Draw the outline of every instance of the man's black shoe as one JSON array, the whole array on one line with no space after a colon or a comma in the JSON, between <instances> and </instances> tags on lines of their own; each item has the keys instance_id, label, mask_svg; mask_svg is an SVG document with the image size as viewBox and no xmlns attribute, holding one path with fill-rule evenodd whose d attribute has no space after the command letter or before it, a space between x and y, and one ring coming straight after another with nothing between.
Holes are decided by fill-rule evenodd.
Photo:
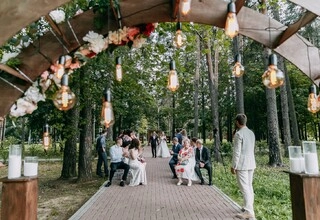
<instances>
[{"instance_id":1,"label":"man's black shoe","mask_svg":"<svg viewBox=\"0 0 320 220\"><path fill-rule=\"evenodd\" d=\"M121 181L120 184L121 187L124 187L125 185L124 181Z\"/></svg>"},{"instance_id":2,"label":"man's black shoe","mask_svg":"<svg viewBox=\"0 0 320 220\"><path fill-rule=\"evenodd\" d=\"M105 187L109 187L111 184L111 182L108 182L105 186Z\"/></svg>"},{"instance_id":3,"label":"man's black shoe","mask_svg":"<svg viewBox=\"0 0 320 220\"><path fill-rule=\"evenodd\" d=\"M212 183L210 181L208 185L211 186L212 186Z\"/></svg>"},{"instance_id":4,"label":"man's black shoe","mask_svg":"<svg viewBox=\"0 0 320 220\"><path fill-rule=\"evenodd\" d=\"M171 178L173 179L177 179L178 177L176 175Z\"/></svg>"},{"instance_id":5,"label":"man's black shoe","mask_svg":"<svg viewBox=\"0 0 320 220\"><path fill-rule=\"evenodd\" d=\"M204 181L201 181L200 185L204 185Z\"/></svg>"}]
</instances>

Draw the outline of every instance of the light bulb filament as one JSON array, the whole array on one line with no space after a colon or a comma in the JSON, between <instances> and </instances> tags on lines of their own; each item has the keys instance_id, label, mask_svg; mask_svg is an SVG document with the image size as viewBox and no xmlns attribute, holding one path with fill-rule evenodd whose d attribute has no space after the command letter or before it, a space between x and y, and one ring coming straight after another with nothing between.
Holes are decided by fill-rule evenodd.
<instances>
[{"instance_id":1,"label":"light bulb filament","mask_svg":"<svg viewBox=\"0 0 320 220\"><path fill-rule=\"evenodd\" d=\"M226 35L232 38L236 36L237 35L239 31L239 27L238 22L236 16L236 14L231 12L229 12L227 18L225 28Z\"/></svg>"},{"instance_id":2,"label":"light bulb filament","mask_svg":"<svg viewBox=\"0 0 320 220\"><path fill-rule=\"evenodd\" d=\"M122 79L122 68L120 64L117 64L116 67L116 79L117 81L121 81Z\"/></svg>"},{"instance_id":3,"label":"light bulb filament","mask_svg":"<svg viewBox=\"0 0 320 220\"><path fill-rule=\"evenodd\" d=\"M182 3L182 7L181 11L183 15L187 15L190 10L191 6L191 0L184 0Z\"/></svg>"}]
</instances>

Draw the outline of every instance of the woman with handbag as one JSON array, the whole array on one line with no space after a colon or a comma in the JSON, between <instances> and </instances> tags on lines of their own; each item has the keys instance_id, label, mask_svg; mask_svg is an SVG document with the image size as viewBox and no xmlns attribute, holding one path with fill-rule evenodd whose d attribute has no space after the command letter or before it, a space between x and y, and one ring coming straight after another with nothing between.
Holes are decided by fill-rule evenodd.
<instances>
[{"instance_id":1,"label":"woman with handbag","mask_svg":"<svg viewBox=\"0 0 320 220\"><path fill-rule=\"evenodd\" d=\"M190 140L188 139L184 139L182 143L183 147L180 151L178 155L178 163L176 167L175 167L178 178L179 181L178 181L177 185L181 185L183 182L182 178L183 179L187 179L188 181L187 187L192 185L192 181L196 181L200 179L195 174L194 168L195 164L195 160L194 151L192 147L190 145Z\"/></svg>"}]
</instances>

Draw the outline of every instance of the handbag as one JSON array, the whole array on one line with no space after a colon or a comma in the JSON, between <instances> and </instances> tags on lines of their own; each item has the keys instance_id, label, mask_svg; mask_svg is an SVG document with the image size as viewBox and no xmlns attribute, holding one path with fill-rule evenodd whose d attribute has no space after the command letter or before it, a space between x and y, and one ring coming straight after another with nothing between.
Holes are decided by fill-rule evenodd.
<instances>
[{"instance_id":1,"label":"handbag","mask_svg":"<svg viewBox=\"0 0 320 220\"><path fill-rule=\"evenodd\" d=\"M180 165L187 165L189 162L188 158L187 160L185 160L181 162L180 161Z\"/></svg>"}]
</instances>

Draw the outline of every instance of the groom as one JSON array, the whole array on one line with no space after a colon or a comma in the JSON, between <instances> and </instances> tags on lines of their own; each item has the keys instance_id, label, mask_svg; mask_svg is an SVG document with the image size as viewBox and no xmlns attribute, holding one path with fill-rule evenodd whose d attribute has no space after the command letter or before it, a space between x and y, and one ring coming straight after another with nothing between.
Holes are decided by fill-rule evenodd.
<instances>
[{"instance_id":1,"label":"groom","mask_svg":"<svg viewBox=\"0 0 320 220\"><path fill-rule=\"evenodd\" d=\"M156 152L156 150L158 142L158 137L155 131L154 131L152 135L151 137L150 135L149 141L149 145L151 145L152 153L152 157L155 158L157 157Z\"/></svg>"}]
</instances>

